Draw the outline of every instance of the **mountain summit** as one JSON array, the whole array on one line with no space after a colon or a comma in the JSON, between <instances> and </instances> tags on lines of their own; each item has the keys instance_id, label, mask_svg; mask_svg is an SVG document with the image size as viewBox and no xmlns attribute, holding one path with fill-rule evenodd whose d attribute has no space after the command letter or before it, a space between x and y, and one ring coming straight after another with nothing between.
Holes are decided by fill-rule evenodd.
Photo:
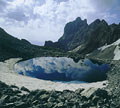
<instances>
[{"instance_id":1,"label":"mountain summit","mask_svg":"<svg viewBox=\"0 0 120 108\"><path fill-rule=\"evenodd\" d=\"M45 46L49 46L56 47L66 50L70 50L75 48L79 45L83 43L84 43L85 39L86 41L87 35L83 33L86 32L86 29L88 26L86 18L85 20L81 20L81 19L79 16L75 21L67 23L64 29L64 33L62 37L58 40L59 41L54 43L51 41L47 41L45 42Z\"/></svg>"}]
</instances>

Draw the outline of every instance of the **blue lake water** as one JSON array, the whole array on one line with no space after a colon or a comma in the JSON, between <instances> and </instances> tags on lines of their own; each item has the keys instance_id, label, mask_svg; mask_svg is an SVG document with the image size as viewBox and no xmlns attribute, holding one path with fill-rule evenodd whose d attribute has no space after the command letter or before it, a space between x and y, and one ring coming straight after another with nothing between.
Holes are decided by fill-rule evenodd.
<instances>
[{"instance_id":1,"label":"blue lake water","mask_svg":"<svg viewBox=\"0 0 120 108\"><path fill-rule=\"evenodd\" d=\"M39 57L41 58L36 58L21 62L17 63L14 68L16 72L22 75L33 77L45 80L64 81L82 81L91 82L102 81L106 79L106 73L110 70L110 66L107 64L100 64L94 63L90 60L89 59L79 60L80 61L76 63L73 59L65 57Z\"/></svg>"}]
</instances>

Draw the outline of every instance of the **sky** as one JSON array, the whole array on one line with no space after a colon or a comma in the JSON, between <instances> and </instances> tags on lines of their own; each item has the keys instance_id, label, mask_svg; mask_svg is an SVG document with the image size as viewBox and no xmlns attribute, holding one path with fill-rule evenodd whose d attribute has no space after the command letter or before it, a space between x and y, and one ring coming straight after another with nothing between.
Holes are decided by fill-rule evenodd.
<instances>
[{"instance_id":1,"label":"sky","mask_svg":"<svg viewBox=\"0 0 120 108\"><path fill-rule=\"evenodd\" d=\"M109 24L116 23L118 24L120 21L120 0L0 0L0 26L4 29L10 34L20 39L24 38L35 44L42 45L43 45L45 41L49 40L56 41L63 35L64 29L66 23L74 20L78 17L80 17L83 19L87 19L88 25L96 19L105 19Z\"/></svg>"}]
</instances>

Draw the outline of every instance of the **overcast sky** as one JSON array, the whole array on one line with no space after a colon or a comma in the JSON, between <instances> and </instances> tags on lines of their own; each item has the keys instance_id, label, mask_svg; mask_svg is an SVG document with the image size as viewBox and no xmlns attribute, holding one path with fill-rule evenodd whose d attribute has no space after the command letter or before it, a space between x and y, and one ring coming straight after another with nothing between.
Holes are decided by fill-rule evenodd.
<instances>
[{"instance_id":1,"label":"overcast sky","mask_svg":"<svg viewBox=\"0 0 120 108\"><path fill-rule=\"evenodd\" d=\"M98 18L101 19L105 19L109 24L114 23L119 23L120 21L120 0L0 0L0 27L4 28L7 32L16 37L21 38L19 39L24 38L35 44L42 44L45 40L49 40L56 41L62 36L64 29L64 27L66 23L75 19L80 16L83 19L87 19L89 24L93 21Z\"/></svg>"}]
</instances>

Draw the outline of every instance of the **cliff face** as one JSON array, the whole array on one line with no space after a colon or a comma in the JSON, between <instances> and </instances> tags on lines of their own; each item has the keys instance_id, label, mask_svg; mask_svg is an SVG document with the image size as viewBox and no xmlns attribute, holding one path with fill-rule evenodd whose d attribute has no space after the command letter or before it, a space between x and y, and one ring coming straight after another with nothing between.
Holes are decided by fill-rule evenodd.
<instances>
[{"instance_id":1,"label":"cliff face","mask_svg":"<svg viewBox=\"0 0 120 108\"><path fill-rule=\"evenodd\" d=\"M66 25L64 29L64 33L62 37L58 40L58 44L59 42L63 47L65 50L69 50L73 49L79 45L83 43L84 43L88 36L88 35L85 34L86 31L88 27L87 20L82 20L79 18L76 19L76 20L67 24Z\"/></svg>"},{"instance_id":2,"label":"cliff face","mask_svg":"<svg viewBox=\"0 0 120 108\"><path fill-rule=\"evenodd\" d=\"M55 43L51 42L50 41L45 43L45 46L57 47L68 51L74 49L78 47L80 48L76 51L79 53L85 54L89 53L106 44L110 44L114 42L120 38L120 24L118 25L116 24L108 25L106 21L104 20L100 20L98 19L94 21L94 22L89 25L87 24L87 20L82 20L79 18L78 17L75 21L68 23L67 23L65 27L63 36L56 42Z\"/></svg>"},{"instance_id":3,"label":"cliff face","mask_svg":"<svg viewBox=\"0 0 120 108\"><path fill-rule=\"evenodd\" d=\"M67 51L68 50L74 49L75 48L81 44L84 43L87 38L87 35L85 33L88 27L87 20L85 19L86 20L81 20L81 19L79 16L75 21L67 23L64 29L64 33L63 35L58 41L54 43L51 41L47 41L45 42L45 46L56 47L63 49Z\"/></svg>"}]
</instances>

